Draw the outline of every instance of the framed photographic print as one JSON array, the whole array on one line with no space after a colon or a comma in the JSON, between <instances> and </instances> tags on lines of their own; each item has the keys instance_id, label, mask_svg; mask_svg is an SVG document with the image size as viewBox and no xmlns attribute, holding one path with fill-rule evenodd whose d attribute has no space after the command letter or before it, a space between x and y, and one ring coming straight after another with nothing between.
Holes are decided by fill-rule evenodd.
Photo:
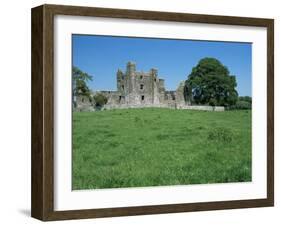
<instances>
[{"instance_id":1,"label":"framed photographic print","mask_svg":"<svg viewBox=\"0 0 281 226\"><path fill-rule=\"evenodd\" d=\"M274 19L236 17L100 8L52 5L43 5L32 9L32 216L43 221L150 214L273 206L274 201Z\"/></svg>"}]
</instances>

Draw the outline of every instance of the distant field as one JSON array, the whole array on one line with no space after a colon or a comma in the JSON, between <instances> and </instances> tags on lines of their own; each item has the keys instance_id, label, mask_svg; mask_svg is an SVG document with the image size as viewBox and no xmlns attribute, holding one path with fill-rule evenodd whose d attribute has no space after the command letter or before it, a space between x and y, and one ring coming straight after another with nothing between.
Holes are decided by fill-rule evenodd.
<instances>
[{"instance_id":1,"label":"distant field","mask_svg":"<svg viewBox=\"0 0 281 226\"><path fill-rule=\"evenodd\" d=\"M148 108L150 109L133 109L92 112L73 112L73 189L111 188L124 187L141 187L145 186L218 183L251 181L251 111L235 111L213 112Z\"/></svg>"}]
</instances>

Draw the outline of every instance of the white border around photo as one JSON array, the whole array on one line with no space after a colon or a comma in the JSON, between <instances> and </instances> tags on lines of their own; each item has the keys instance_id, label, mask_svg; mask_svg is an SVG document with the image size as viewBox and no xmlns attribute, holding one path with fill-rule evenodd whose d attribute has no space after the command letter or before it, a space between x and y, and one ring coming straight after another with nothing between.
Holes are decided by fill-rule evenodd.
<instances>
[{"instance_id":1,"label":"white border around photo","mask_svg":"<svg viewBox=\"0 0 281 226\"><path fill-rule=\"evenodd\" d=\"M266 163L267 149L266 130L267 88L267 33L266 28L254 27L188 23L135 20L69 16L55 16L54 45L54 121L54 210L67 210L135 206L203 202L267 198L267 167ZM252 42L252 160L252 182L198 185L164 186L136 188L101 189L72 191L72 100L71 93L72 75L72 51L71 40L72 34L112 35L117 36L140 37L154 37L159 38L182 39L245 42Z\"/></svg>"}]
</instances>

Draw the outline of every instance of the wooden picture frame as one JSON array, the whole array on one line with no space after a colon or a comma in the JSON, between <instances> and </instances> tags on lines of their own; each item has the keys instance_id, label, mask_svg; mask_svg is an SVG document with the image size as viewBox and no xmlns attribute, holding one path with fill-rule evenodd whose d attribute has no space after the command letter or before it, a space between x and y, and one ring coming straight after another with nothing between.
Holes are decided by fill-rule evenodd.
<instances>
[{"instance_id":1,"label":"wooden picture frame","mask_svg":"<svg viewBox=\"0 0 281 226\"><path fill-rule=\"evenodd\" d=\"M32 118L32 188L31 213L32 217L45 221L58 220L90 218L153 214L214 210L257 207L274 206L274 19L269 19L238 17L205 15L194 14L159 12L118 9L85 7L54 5L43 5L32 9ZM183 203L163 205L144 206L113 208L87 209L81 209L65 211L54 211L54 140L53 136L54 130L54 42L54 15L62 15L132 19L162 21L166 21L213 24L224 25L233 25L263 27L267 29L267 161L267 198L263 199L256 199L229 201L206 202L194 203Z\"/></svg>"}]
</instances>

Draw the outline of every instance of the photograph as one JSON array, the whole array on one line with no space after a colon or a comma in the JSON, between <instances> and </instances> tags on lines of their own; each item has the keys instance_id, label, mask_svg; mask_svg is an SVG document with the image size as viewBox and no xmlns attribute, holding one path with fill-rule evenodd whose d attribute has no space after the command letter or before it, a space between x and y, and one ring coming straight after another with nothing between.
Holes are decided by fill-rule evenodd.
<instances>
[{"instance_id":1,"label":"photograph","mask_svg":"<svg viewBox=\"0 0 281 226\"><path fill-rule=\"evenodd\" d=\"M45 4L32 8L31 16L31 216L42 221L48 221L191 212L266 207L274 206L274 102L274 19L255 15L223 13L219 14L182 11L156 10L149 7L145 9Z\"/></svg>"},{"instance_id":2,"label":"photograph","mask_svg":"<svg viewBox=\"0 0 281 226\"><path fill-rule=\"evenodd\" d=\"M72 190L167 186L224 183L252 182L252 43L244 42L235 42L179 39L72 34Z\"/></svg>"}]
</instances>

